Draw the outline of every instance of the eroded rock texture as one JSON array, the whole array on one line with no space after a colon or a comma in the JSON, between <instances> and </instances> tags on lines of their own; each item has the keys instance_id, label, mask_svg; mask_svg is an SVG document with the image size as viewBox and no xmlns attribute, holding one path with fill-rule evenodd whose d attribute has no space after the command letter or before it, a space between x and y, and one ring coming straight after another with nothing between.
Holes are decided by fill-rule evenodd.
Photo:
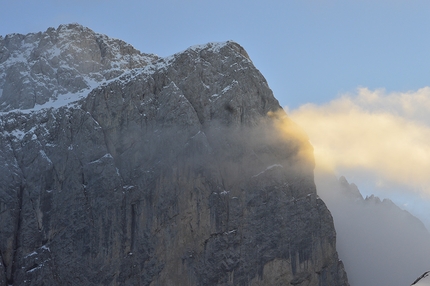
<instances>
[{"instance_id":1,"label":"eroded rock texture","mask_svg":"<svg viewBox=\"0 0 430 286\"><path fill-rule=\"evenodd\" d=\"M28 285L348 285L342 262L337 259L335 232L331 216L324 203L317 197L313 177L313 154L306 137L281 109L263 77L255 67L242 47L233 42L192 47L181 53L161 59L151 55L137 67L131 66L117 78L107 77L87 95L72 105L35 111L19 111L5 112L0 116L0 284ZM3 81L2 107L24 107L28 103L15 100L13 93L5 95L5 86L13 81ZM80 34L84 35L90 30L76 25L68 28L78 30L68 41L72 47ZM96 70L101 74L110 63L101 61ZM18 90L25 90L26 84L20 81ZM87 46L80 41L81 49L86 50ZM130 48L130 55L138 52ZM18 98L27 98L22 92Z\"/></svg>"}]
</instances>

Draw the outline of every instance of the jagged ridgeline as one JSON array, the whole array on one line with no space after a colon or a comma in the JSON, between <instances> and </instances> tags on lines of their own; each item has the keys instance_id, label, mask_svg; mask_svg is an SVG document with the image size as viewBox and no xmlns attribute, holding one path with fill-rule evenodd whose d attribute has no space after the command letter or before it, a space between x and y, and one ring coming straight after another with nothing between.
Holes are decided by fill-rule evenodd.
<instances>
[{"instance_id":1,"label":"jagged ridgeline","mask_svg":"<svg viewBox=\"0 0 430 286\"><path fill-rule=\"evenodd\" d=\"M348 285L342 262L338 259L332 218L324 203L316 195L313 173L313 151L306 137L282 110L263 77L240 44L229 42L196 46L166 58L141 53L126 43L96 33L74 23L41 33L24 35L14 34L0 38L0 152L0 284L29 285Z\"/></svg>"}]
</instances>

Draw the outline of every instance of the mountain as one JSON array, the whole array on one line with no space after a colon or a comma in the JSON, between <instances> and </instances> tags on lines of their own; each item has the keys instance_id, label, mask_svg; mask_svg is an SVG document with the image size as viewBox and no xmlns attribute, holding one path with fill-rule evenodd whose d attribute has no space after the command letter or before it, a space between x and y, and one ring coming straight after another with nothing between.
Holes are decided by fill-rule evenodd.
<instances>
[{"instance_id":1,"label":"mountain","mask_svg":"<svg viewBox=\"0 0 430 286\"><path fill-rule=\"evenodd\" d=\"M423 274L416 280L411 284L411 286L415 285L416 286L429 286L430 284L430 275L429 277L430 271L428 271Z\"/></svg>"},{"instance_id":2,"label":"mountain","mask_svg":"<svg viewBox=\"0 0 430 286\"><path fill-rule=\"evenodd\" d=\"M120 40L112 39L104 35L100 35L85 27L75 24L61 25L58 29L50 28L43 33L39 33L23 35L17 34L8 35L4 38L0 38L0 112L9 111L15 109L29 109L39 105L43 105L49 102L59 104L58 100L76 100L79 92L83 97L92 89L101 83L119 76L125 71L146 66L157 59L157 55L144 54L138 51L128 44Z\"/></svg>"},{"instance_id":3,"label":"mountain","mask_svg":"<svg viewBox=\"0 0 430 286\"><path fill-rule=\"evenodd\" d=\"M122 41L111 39L76 24L49 29L42 33L24 35L14 34L0 39L0 86L1 92L0 137L0 285L186 285L350 285L336 251L336 235L331 215L323 201L317 197L313 174L313 151L306 137L282 110L263 77L253 64L245 50L236 42L212 43L193 47L167 58L141 53Z\"/></svg>"},{"instance_id":4,"label":"mountain","mask_svg":"<svg viewBox=\"0 0 430 286\"><path fill-rule=\"evenodd\" d=\"M357 186L348 182L344 176L337 179L334 175L316 169L315 178L318 193L325 202L332 213L337 234L337 247L340 257L344 262L349 281L353 285L400 285L410 285L411 281L430 266L430 234L421 221L408 212L400 208L389 199L381 199L373 195L363 198Z\"/></svg>"}]
</instances>

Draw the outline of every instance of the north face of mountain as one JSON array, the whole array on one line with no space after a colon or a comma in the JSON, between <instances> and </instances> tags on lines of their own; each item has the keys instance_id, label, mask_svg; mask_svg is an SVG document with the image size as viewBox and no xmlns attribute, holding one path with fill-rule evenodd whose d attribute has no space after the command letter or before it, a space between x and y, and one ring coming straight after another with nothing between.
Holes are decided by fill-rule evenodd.
<instances>
[{"instance_id":1,"label":"north face of mountain","mask_svg":"<svg viewBox=\"0 0 430 286\"><path fill-rule=\"evenodd\" d=\"M76 32L64 34L61 47L79 47L78 53L92 55L87 58L70 58L66 65L72 70L70 80L64 82L42 70L43 82L54 92L39 102L31 99L39 78L17 79L17 89L13 91L14 77L9 73L17 68L6 67L1 83L3 110L22 109L0 113L0 284L27 285L271 285L350 285L336 251L336 236L331 215L323 201L317 197L313 176L313 151L306 137L281 109L264 79L241 46L233 42L196 46L167 58L144 55L124 43L94 33L87 28L71 25L38 34L6 36L2 41L14 38L28 41L27 46L41 45L37 35L58 34L69 28ZM8 43L8 53L22 59L19 69L32 71L34 62L54 62L59 58L68 60L76 49L30 55L20 53L20 44ZM46 107L63 98L61 92L70 92L69 104L59 107ZM73 83L75 75L83 79Z\"/></svg>"}]
</instances>

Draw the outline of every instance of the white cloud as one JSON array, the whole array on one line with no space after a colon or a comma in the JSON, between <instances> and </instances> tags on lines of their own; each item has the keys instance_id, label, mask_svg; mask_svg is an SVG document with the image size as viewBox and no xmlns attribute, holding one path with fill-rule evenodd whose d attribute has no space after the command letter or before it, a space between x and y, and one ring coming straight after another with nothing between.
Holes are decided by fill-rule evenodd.
<instances>
[{"instance_id":1,"label":"white cloud","mask_svg":"<svg viewBox=\"0 0 430 286\"><path fill-rule=\"evenodd\" d=\"M430 86L415 91L402 93L386 93L384 89L372 90L365 88L358 89L356 94L347 94L324 105L307 104L289 112L289 116L306 131L314 148L316 163L319 167L327 168L339 172L349 172L354 169L374 174L382 182L389 182L405 185L425 196L430 198Z\"/></svg>"}]
</instances>

